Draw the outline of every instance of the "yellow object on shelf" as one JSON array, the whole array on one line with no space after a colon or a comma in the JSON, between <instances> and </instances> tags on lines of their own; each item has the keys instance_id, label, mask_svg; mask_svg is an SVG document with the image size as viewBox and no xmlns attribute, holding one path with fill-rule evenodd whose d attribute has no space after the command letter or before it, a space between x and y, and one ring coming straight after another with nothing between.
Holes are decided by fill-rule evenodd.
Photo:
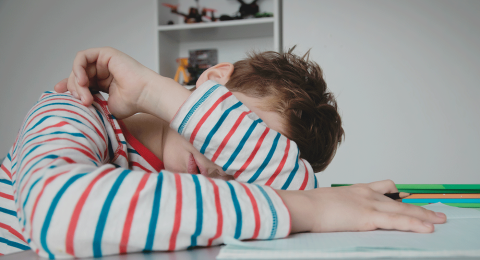
<instances>
[{"instance_id":1,"label":"yellow object on shelf","mask_svg":"<svg viewBox=\"0 0 480 260\"><path fill-rule=\"evenodd\" d=\"M189 82L189 77L187 74L186 69L188 65L188 58L179 58L176 60L179 65L176 72L174 79L176 81L180 83L179 78L180 73L184 74L183 75L183 83L186 84Z\"/></svg>"}]
</instances>

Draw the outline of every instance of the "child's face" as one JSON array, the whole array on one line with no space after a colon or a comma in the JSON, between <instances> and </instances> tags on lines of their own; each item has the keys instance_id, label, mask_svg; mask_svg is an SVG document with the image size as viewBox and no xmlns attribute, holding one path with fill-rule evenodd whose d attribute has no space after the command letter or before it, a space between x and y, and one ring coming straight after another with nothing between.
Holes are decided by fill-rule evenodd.
<instances>
[{"instance_id":1,"label":"child's face","mask_svg":"<svg viewBox=\"0 0 480 260\"><path fill-rule=\"evenodd\" d=\"M168 127L163 137L163 156L162 160L166 170L177 173L201 174L207 177L216 178L227 180L233 179L233 177L226 174L222 169L222 168L211 161L201 153L190 143L183 137L174 130Z\"/></svg>"}]
</instances>

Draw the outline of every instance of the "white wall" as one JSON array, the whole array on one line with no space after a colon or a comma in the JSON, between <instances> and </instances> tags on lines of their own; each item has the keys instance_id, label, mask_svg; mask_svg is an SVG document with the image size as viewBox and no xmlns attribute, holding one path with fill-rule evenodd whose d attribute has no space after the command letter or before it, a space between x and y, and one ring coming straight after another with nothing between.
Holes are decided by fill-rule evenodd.
<instances>
[{"instance_id":1,"label":"white wall","mask_svg":"<svg viewBox=\"0 0 480 260\"><path fill-rule=\"evenodd\" d=\"M337 96L346 132L346 139L329 168L318 176L322 186L338 183L366 182L389 178L401 183L480 183L480 77L478 71L480 67L480 17L476 15L480 9L480 1L410 0L404 1L370 0L354 1L284 0L284 47L298 44L301 52L312 47L311 57L323 67L328 85ZM52 90L54 84L69 74L73 59L77 51L91 47L112 46L125 52L149 67L156 70L154 1L101 0L63 1L47 0L37 1L15 0L0 0L0 158L9 149L26 113L44 90Z\"/></svg>"},{"instance_id":2,"label":"white wall","mask_svg":"<svg viewBox=\"0 0 480 260\"><path fill-rule=\"evenodd\" d=\"M480 15L480 1L415 0L399 1L375 0L349 1L341 0L321 1L317 0L301 1L284 0L284 48L298 43L301 51L312 48L311 57L323 67L328 86L336 94L343 119L346 139L339 149L335 158L325 172L318 174L320 186L328 186L332 183L346 183L367 182L389 178L399 183L480 183Z\"/></svg>"},{"instance_id":3,"label":"white wall","mask_svg":"<svg viewBox=\"0 0 480 260\"><path fill-rule=\"evenodd\" d=\"M43 91L53 90L53 85L69 75L76 52L85 49L92 47L112 46L128 54L151 69L157 70L157 59L154 54L156 50L155 13L155 5L153 0L100 0L65 1L53 0L30 1L22 0L0 0L0 155L0 159L4 157L12 144L24 117Z\"/></svg>"}]
</instances>

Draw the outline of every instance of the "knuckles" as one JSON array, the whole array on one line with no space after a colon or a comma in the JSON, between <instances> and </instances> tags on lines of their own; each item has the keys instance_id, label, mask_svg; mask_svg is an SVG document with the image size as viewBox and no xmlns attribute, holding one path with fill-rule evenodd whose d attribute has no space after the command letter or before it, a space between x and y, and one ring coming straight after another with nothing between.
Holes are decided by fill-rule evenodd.
<instances>
[{"instance_id":1,"label":"knuckles","mask_svg":"<svg viewBox=\"0 0 480 260\"><path fill-rule=\"evenodd\" d=\"M366 186L360 185L362 186L358 185L360 186L352 186L352 189L356 195L364 197L369 197L373 195L374 191L370 188Z\"/></svg>"}]
</instances>

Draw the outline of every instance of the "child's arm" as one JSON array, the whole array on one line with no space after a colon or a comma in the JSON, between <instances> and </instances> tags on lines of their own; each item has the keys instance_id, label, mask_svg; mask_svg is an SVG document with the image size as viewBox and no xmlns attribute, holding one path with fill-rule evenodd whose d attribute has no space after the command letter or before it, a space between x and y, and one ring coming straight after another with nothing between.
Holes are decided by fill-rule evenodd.
<instances>
[{"instance_id":1,"label":"child's arm","mask_svg":"<svg viewBox=\"0 0 480 260\"><path fill-rule=\"evenodd\" d=\"M205 83L189 98L190 92L173 80L159 75L145 67L124 53L111 48L97 48L79 52L74 60L73 71L69 78L58 84L55 88L59 93L68 90L73 93L78 92L87 106L91 103L91 96L88 87L110 93L108 104L111 112L118 118L123 118L138 112L145 112L172 123L172 127L191 142L195 147L218 165L222 166L224 171L241 182L267 185L277 189L301 190L317 188L317 183L313 170L307 161L300 159L297 145L286 137L269 128L243 105L223 86L217 86L212 82ZM75 78L79 79L80 85Z\"/></svg>"},{"instance_id":2,"label":"child's arm","mask_svg":"<svg viewBox=\"0 0 480 260\"><path fill-rule=\"evenodd\" d=\"M395 201L383 195L397 191L394 183L389 180L366 184L358 184L347 187L322 188L306 191L287 191L279 190L278 193L284 200L291 213L292 223L292 233L303 232L366 231L380 229L408 231L423 233L429 233L434 231L434 224L446 223L446 214L431 211L421 207Z\"/></svg>"},{"instance_id":3,"label":"child's arm","mask_svg":"<svg viewBox=\"0 0 480 260\"><path fill-rule=\"evenodd\" d=\"M73 96L81 99L83 104L87 106L91 105L93 101L93 97L89 90L100 90L109 94L108 105L111 113L120 119L125 118L139 112L149 113L169 122L190 94L190 92L172 79L161 76L141 64L129 56L115 49L108 47L102 48L93 48L78 52L75 58L72 71L69 77L56 84L55 90L61 93L69 90Z\"/></svg>"},{"instance_id":4,"label":"child's arm","mask_svg":"<svg viewBox=\"0 0 480 260\"><path fill-rule=\"evenodd\" d=\"M190 174L174 174L163 170L160 174L128 170L127 147L114 135L117 131L108 122L116 122L96 103L88 108L69 95L50 93L43 96L27 116L19 134L18 140L11 156L15 166L11 168L18 216L23 234L32 249L44 257L57 258L72 256L86 257L131 252L185 249L190 246L204 246L217 245L223 242L223 235L240 239L267 239L284 237L289 234L290 218L287 208L275 191L269 187L221 181Z\"/></svg>"},{"instance_id":5,"label":"child's arm","mask_svg":"<svg viewBox=\"0 0 480 260\"><path fill-rule=\"evenodd\" d=\"M86 108L76 100L64 94L48 94L43 96L27 116L11 156L14 165L11 169L18 215L23 234L34 251L45 257L67 257L73 255L83 257L154 250L177 250L197 245L202 246L216 245L223 242L223 237L232 237L240 239L268 239L288 236L291 222L292 232L313 231L371 230L377 228L389 228L419 232L433 232L433 226L421 224L425 221L432 223L444 223L446 218L436 216L433 212L391 200L380 194L391 191L392 183L378 183L340 188L322 188L310 191L278 191L278 195L271 187L209 179L199 175L175 174L164 171L159 174L128 170L124 144L115 138L115 130L108 126L109 115L103 115L102 111L93 107ZM110 161L116 163L118 167L105 163Z\"/></svg>"},{"instance_id":6,"label":"child's arm","mask_svg":"<svg viewBox=\"0 0 480 260\"><path fill-rule=\"evenodd\" d=\"M299 150L295 142L268 127L258 116L253 113L244 105L225 87L213 81L207 81L189 96L171 122L171 127L192 143L194 147L218 165L223 167L224 171L240 182L267 185L276 189L289 190L309 190L317 187L317 182L313 170L308 162L299 158Z\"/></svg>"}]
</instances>

